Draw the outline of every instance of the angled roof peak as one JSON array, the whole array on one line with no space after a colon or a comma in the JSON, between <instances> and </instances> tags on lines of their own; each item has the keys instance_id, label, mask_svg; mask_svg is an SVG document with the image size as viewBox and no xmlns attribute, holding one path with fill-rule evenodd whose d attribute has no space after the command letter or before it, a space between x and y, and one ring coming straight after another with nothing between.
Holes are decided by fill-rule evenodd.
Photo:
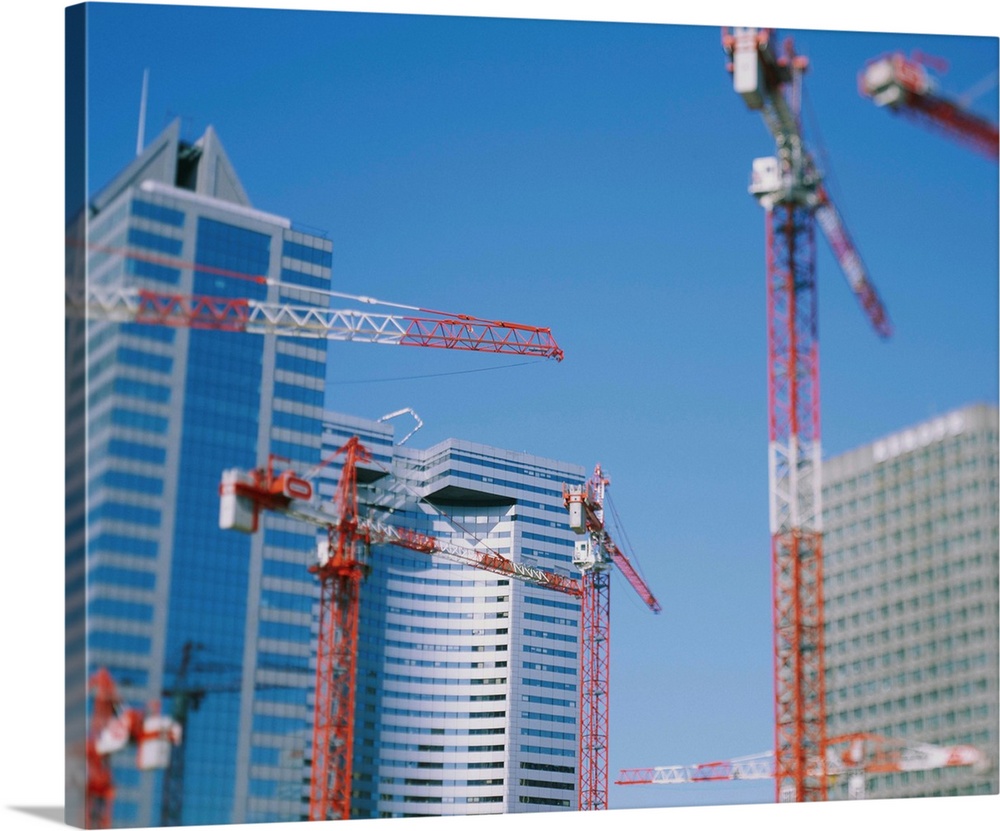
<instances>
[{"instance_id":1,"label":"angled roof peak","mask_svg":"<svg viewBox=\"0 0 1000 831\"><path fill-rule=\"evenodd\" d=\"M93 212L99 212L126 188L148 181L153 181L191 191L246 207L253 207L214 128L208 125L202 136L192 143L183 141L180 136L180 119L175 119L154 139L105 187L90 201Z\"/></svg>"}]
</instances>

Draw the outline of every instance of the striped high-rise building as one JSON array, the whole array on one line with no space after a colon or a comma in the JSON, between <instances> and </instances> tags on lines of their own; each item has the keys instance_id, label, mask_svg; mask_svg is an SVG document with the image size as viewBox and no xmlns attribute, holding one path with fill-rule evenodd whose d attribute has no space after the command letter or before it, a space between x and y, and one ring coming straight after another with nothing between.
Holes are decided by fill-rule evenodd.
<instances>
[{"instance_id":1,"label":"striped high-rise building","mask_svg":"<svg viewBox=\"0 0 1000 831\"><path fill-rule=\"evenodd\" d=\"M577 808L580 603L577 598L430 555L388 546L376 546L370 555L371 570L363 585L355 727L353 817L384 817L481 814L573 809ZM359 469L359 482L381 492L376 502L393 507L386 521L442 539L482 545L517 562L568 576L578 575L572 564L574 538L563 501L563 486L585 481L581 466L450 438L425 450L394 444L391 424L327 412L323 445L330 454L356 434L372 452L374 462ZM331 465L321 491L332 496L339 470Z\"/></svg>"}]
</instances>

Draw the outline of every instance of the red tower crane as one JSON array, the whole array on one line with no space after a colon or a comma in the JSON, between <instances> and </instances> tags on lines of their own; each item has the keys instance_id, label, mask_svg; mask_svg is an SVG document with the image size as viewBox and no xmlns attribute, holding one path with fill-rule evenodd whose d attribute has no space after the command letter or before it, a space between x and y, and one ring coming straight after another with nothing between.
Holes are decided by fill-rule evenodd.
<instances>
[{"instance_id":1,"label":"red tower crane","mask_svg":"<svg viewBox=\"0 0 1000 831\"><path fill-rule=\"evenodd\" d=\"M988 759L982 751L971 745L941 746L923 742L909 743L870 733L854 733L828 738L825 758L811 757L809 765L832 781L845 775L848 781L847 794L849 799L863 799L866 795L866 780L869 775L933 770L948 767L972 767L985 770L989 765ZM650 784L682 784L770 779L775 777L774 753L769 751L742 757L706 763L626 769L620 771L616 784L623 785Z\"/></svg>"},{"instance_id":2,"label":"red tower crane","mask_svg":"<svg viewBox=\"0 0 1000 831\"><path fill-rule=\"evenodd\" d=\"M327 542L320 547L319 563L311 568L321 581L321 595L309 819L349 818L355 683L360 584L368 567L366 555L371 544L387 544L446 558L459 563L581 598L582 605L579 806L581 810L606 809L608 780L607 725L609 623L608 570L615 563L655 613L661 608L640 576L603 527L603 488L609 483L598 470L586 486L565 488L572 529L589 536L577 545L574 561L584 573L580 581L516 562L486 548L461 545L387 523L361 512L357 492L357 463L372 461L369 453L355 436L323 463L343 456L343 466L332 505L313 500L313 483L289 470L277 473L273 466L249 472L226 470L220 486L220 528L252 532L258 528L261 510L275 511L327 529Z\"/></svg>"},{"instance_id":3,"label":"red tower crane","mask_svg":"<svg viewBox=\"0 0 1000 831\"><path fill-rule=\"evenodd\" d=\"M574 530L589 535L577 548L581 582L514 562L492 552L476 552L358 516L355 464L371 457L356 440L337 451L346 457L336 497L337 516L311 505L312 483L288 470L276 475L271 458L267 468L244 475L232 470L223 477L221 527L255 532L261 510L274 510L328 528L328 553L314 569L321 586L313 765L310 792L310 819L349 818L353 704L359 586L366 568L358 547L380 542L444 556L466 564L582 597L584 637L581 652L581 761L578 804L581 810L606 809L608 793L609 569L616 564L654 613L661 608L631 563L603 526L603 490L609 482L598 470L584 489L567 488L564 501L577 518ZM67 283L67 313L106 320L238 332L397 344L544 357L564 358L549 329L407 306L333 292L326 293L363 303L393 306L419 313L414 315L337 310L242 299L170 294L126 286L90 286L74 294L77 283ZM194 264L130 249L100 249L104 252L179 268L195 268ZM219 275L267 285L282 285L268 277L224 271Z\"/></svg>"},{"instance_id":4,"label":"red tower crane","mask_svg":"<svg viewBox=\"0 0 1000 831\"><path fill-rule=\"evenodd\" d=\"M924 65L928 59L924 56L907 57L901 53L891 53L869 61L859 75L859 89L862 95L869 98L878 106L888 108L943 132L951 137L972 147L994 161L997 161L1000 138L997 125L971 112L958 100L950 98L938 91L937 84Z\"/></svg>"},{"instance_id":5,"label":"red tower crane","mask_svg":"<svg viewBox=\"0 0 1000 831\"><path fill-rule=\"evenodd\" d=\"M575 545L574 563L581 572L582 593L581 614L581 685L579 751L580 762L578 804L579 810L599 810L608 808L608 746L610 655L610 577L612 565L616 565L649 608L658 613L661 607L627 557L614 542L604 526L604 510L605 488L611 483L598 464L591 478L583 486L567 486L564 490L564 501L570 513L569 527L578 534L587 535Z\"/></svg>"},{"instance_id":6,"label":"red tower crane","mask_svg":"<svg viewBox=\"0 0 1000 831\"><path fill-rule=\"evenodd\" d=\"M83 827L101 829L110 827L115 791L111 762L111 756L131 744L137 745L136 765L141 770L165 769L169 765L171 745L179 745L182 737L180 725L170 717L161 714L158 702L153 702L148 713L125 706L109 670L100 667L89 680L89 687L94 696L86 746L86 777Z\"/></svg>"},{"instance_id":7,"label":"red tower crane","mask_svg":"<svg viewBox=\"0 0 1000 831\"><path fill-rule=\"evenodd\" d=\"M776 143L777 156L754 160L750 190L765 209L768 369L769 481L774 649L775 789L779 801L810 801L826 799L826 776L808 760L825 758L826 732L823 623L819 353L815 267L815 225L817 221L870 323L882 338L892 333L887 315L841 218L822 183L822 176L805 145L800 123L801 82L809 61L795 52L790 38L779 53L771 29L724 28L722 40L735 90L751 110L758 110Z\"/></svg>"}]
</instances>

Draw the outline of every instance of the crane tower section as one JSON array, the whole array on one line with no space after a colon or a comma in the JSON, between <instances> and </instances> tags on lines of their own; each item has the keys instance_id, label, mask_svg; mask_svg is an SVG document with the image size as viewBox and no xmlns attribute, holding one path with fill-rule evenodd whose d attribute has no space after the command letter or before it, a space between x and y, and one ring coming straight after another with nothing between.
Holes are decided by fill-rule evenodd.
<instances>
[{"instance_id":1,"label":"crane tower section","mask_svg":"<svg viewBox=\"0 0 1000 831\"><path fill-rule=\"evenodd\" d=\"M780 801L821 801L826 799L826 772L807 763L810 758L824 758L826 721L823 667L822 535L820 493L820 413L814 211L818 203L819 176L804 147L798 117L802 75L808 66L806 59L795 54L789 41L779 56L770 30L738 28L723 32L723 45L730 57L734 88L749 108L760 112L776 143L776 157L754 160L750 191L765 209L769 432L768 455L770 525L772 549L776 798Z\"/></svg>"},{"instance_id":2,"label":"crane tower section","mask_svg":"<svg viewBox=\"0 0 1000 831\"><path fill-rule=\"evenodd\" d=\"M605 527L604 516L605 489L610 483L598 463L591 478L585 484L564 486L564 501L568 511L570 529L583 537L574 544L574 565L581 571L581 673L580 740L579 810L600 810L608 808L608 757L610 666L610 582L612 566L616 565L649 608L657 614L662 608L628 558L614 542Z\"/></svg>"},{"instance_id":3,"label":"crane tower section","mask_svg":"<svg viewBox=\"0 0 1000 831\"><path fill-rule=\"evenodd\" d=\"M768 430L769 513L772 547L775 725L775 788L778 801L823 801L827 797L823 597L819 353L816 276L816 228L818 224L858 302L876 333L885 339L893 332L888 316L804 141L800 123L802 79L809 62L796 52L789 38L779 52L771 29L723 28L722 46L729 56L734 88L751 110L759 111L776 144L776 156L754 160L749 191L765 209L768 370Z\"/></svg>"}]
</instances>

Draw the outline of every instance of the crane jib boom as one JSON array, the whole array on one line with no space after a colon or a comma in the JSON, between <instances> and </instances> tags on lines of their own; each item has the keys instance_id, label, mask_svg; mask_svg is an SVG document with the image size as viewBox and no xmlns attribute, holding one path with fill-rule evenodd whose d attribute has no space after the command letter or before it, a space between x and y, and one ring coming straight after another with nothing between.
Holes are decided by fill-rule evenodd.
<instances>
[{"instance_id":1,"label":"crane jib boom","mask_svg":"<svg viewBox=\"0 0 1000 831\"><path fill-rule=\"evenodd\" d=\"M840 267L870 323L880 337L887 338L893 333L888 315L840 215L822 181L823 176L805 145L798 118L787 96L798 97L796 81L806 69L807 59L794 53L789 41L783 54L779 55L772 42L774 33L771 29L734 29L732 33L723 30L723 47L732 58L729 68L734 80L734 90L743 98L749 109L759 111L776 144L779 158L772 180L755 183L750 190L766 208L783 201L801 204L812 212Z\"/></svg>"},{"instance_id":2,"label":"crane jib boom","mask_svg":"<svg viewBox=\"0 0 1000 831\"><path fill-rule=\"evenodd\" d=\"M923 66L920 58L909 59L901 53L894 53L869 61L859 75L859 89L862 95L869 98L877 105L930 124L958 140L966 143L994 161L998 159L1000 144L1000 133L996 124L967 110L960 101L947 98L935 89L936 85Z\"/></svg>"},{"instance_id":3,"label":"crane jib boom","mask_svg":"<svg viewBox=\"0 0 1000 831\"><path fill-rule=\"evenodd\" d=\"M301 304L273 303L244 298L170 294L126 287L89 287L85 300L67 297L67 311L105 320L227 331L378 343L524 355L562 360L564 354L548 329L504 321L491 321L466 315L434 317L323 308Z\"/></svg>"},{"instance_id":4,"label":"crane jib boom","mask_svg":"<svg viewBox=\"0 0 1000 831\"><path fill-rule=\"evenodd\" d=\"M932 770L947 767L970 767L982 769L989 764L986 755L975 746L965 745L942 746L921 742L907 744L878 735L861 733L832 737L828 741L825 763L826 776L834 777L858 771L870 774L878 774ZM774 753L769 751L744 757L706 763L622 769L615 783L621 785L648 784L685 784L715 781L759 780L774 778ZM808 764L817 773L823 769L820 758L813 758Z\"/></svg>"},{"instance_id":5,"label":"crane jib boom","mask_svg":"<svg viewBox=\"0 0 1000 831\"><path fill-rule=\"evenodd\" d=\"M275 476L272 471L259 470L248 473L233 469L224 472L220 489L220 528L254 533L260 510L271 510L322 527L336 527L341 520L334 504L313 501L311 483L288 472ZM513 561L494 551L461 545L408 529L385 523L371 516L358 517L357 533L366 537L369 542L387 544L429 554L436 554L462 564L577 596L582 593L579 580Z\"/></svg>"}]
</instances>

